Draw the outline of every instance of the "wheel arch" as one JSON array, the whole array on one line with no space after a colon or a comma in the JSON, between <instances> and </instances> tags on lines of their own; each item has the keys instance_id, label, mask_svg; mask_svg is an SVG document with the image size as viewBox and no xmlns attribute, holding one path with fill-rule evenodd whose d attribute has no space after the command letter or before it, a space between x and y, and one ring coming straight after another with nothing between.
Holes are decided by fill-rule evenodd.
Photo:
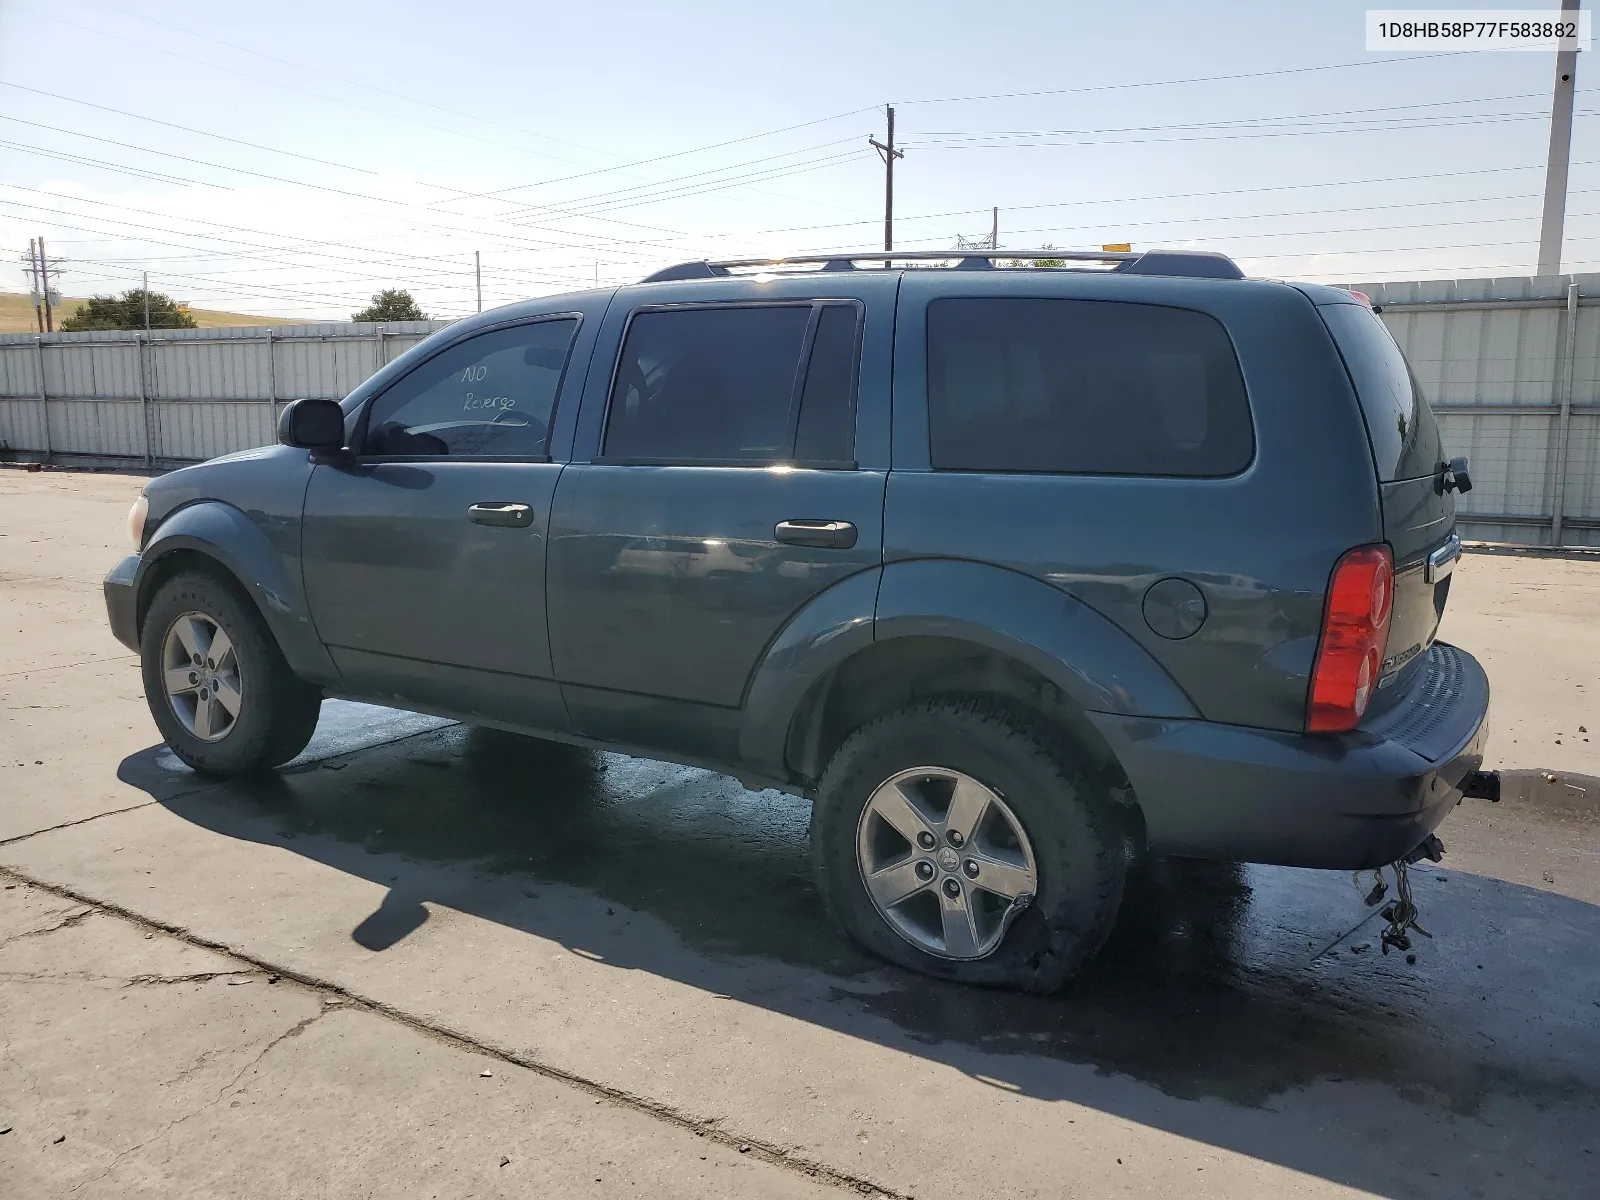
<instances>
[{"instance_id":1,"label":"wheel arch","mask_svg":"<svg viewBox=\"0 0 1600 1200\"><path fill-rule=\"evenodd\" d=\"M316 683L337 679L337 672L315 632L297 577L292 579L280 552L245 512L219 501L205 500L185 506L164 519L141 551L139 568L135 576L136 628L141 637L149 606L161 586L186 568L208 571L247 598L265 622L293 671Z\"/></svg>"}]
</instances>

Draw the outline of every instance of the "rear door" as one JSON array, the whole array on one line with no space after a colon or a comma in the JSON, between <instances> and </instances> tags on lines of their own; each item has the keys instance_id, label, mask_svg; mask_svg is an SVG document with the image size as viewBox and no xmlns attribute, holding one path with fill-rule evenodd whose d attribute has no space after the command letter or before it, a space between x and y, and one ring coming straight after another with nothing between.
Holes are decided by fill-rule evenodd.
<instances>
[{"instance_id":1,"label":"rear door","mask_svg":"<svg viewBox=\"0 0 1600 1200\"><path fill-rule=\"evenodd\" d=\"M1364 305L1355 302L1318 305L1345 363L1365 417L1377 475L1385 537L1395 553L1395 594L1388 646L1373 709L1381 712L1384 695L1399 695L1414 670L1419 669L1434 638L1447 601L1455 555L1459 552L1454 495L1443 490L1443 454L1437 422L1402 352L1380 319Z\"/></svg>"},{"instance_id":2,"label":"rear door","mask_svg":"<svg viewBox=\"0 0 1600 1200\"><path fill-rule=\"evenodd\" d=\"M894 276L859 279L812 279L643 287L619 294L603 328L573 456L558 488L551 538L549 613L553 664L577 732L697 758L731 758L746 686L767 645L792 616L831 585L880 565L887 450L886 410L864 458L856 430L858 380L867 373L879 395L886 393Z\"/></svg>"}]
</instances>

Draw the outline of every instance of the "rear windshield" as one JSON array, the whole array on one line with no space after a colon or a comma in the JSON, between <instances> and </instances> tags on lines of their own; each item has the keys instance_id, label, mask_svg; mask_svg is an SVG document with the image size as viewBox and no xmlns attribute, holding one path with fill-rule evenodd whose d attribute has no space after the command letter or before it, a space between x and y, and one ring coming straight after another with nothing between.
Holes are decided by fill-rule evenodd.
<instances>
[{"instance_id":1,"label":"rear windshield","mask_svg":"<svg viewBox=\"0 0 1600 1200\"><path fill-rule=\"evenodd\" d=\"M1436 420L1406 360L1382 321L1361 303L1333 303L1319 308L1344 360L1363 410L1378 474L1382 482L1432 476L1441 462L1441 444Z\"/></svg>"}]
</instances>

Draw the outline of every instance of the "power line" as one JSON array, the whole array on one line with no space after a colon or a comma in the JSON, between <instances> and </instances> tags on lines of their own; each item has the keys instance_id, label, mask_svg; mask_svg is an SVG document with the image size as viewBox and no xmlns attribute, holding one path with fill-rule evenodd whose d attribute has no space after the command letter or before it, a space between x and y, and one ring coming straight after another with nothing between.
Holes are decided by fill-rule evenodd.
<instances>
[{"instance_id":1,"label":"power line","mask_svg":"<svg viewBox=\"0 0 1600 1200\"><path fill-rule=\"evenodd\" d=\"M589 165L573 159L534 150L425 121L400 115L389 110L371 107L295 86L284 82L257 75L231 67L227 67L207 59L184 54L165 46L157 45L113 33L103 29L79 24L56 15L35 10L35 14L42 19L153 51L271 86L309 96L329 104L342 105L399 122L412 124L447 134L453 137L464 138L510 149L533 156L585 167ZM780 196L779 198L808 203L817 202L795 197ZM291 64L315 74L322 74L319 70ZM840 118L830 117L802 124L813 124ZM602 169L630 169L631 165L625 163L613 168ZM756 134L736 141L754 139L768 134ZM593 153L610 153L597 150ZM848 113L839 116L853 115ZM370 86L359 84L355 86ZM518 127L505 126L514 129Z\"/></svg>"},{"instance_id":2,"label":"power line","mask_svg":"<svg viewBox=\"0 0 1600 1200\"><path fill-rule=\"evenodd\" d=\"M500 215L498 219L514 221L519 217L531 216L544 211L562 212L566 215L587 216L586 212L573 210L573 206L580 206L632 193L657 189L674 189L685 181L740 170L760 164L845 144L855 144L856 138L834 140L795 150L663 180L595 193L580 198L561 201L567 208L561 209L545 205L531 205Z\"/></svg>"},{"instance_id":3,"label":"power line","mask_svg":"<svg viewBox=\"0 0 1600 1200\"><path fill-rule=\"evenodd\" d=\"M321 77L329 78L391 98L423 106L488 125L593 153L608 153L595 148L526 128L492 120L481 115L449 107L333 73L321 67L313 67L206 34L141 13L136 13L96 0L88 0L95 6L134 19L143 21L202 40Z\"/></svg>"},{"instance_id":4,"label":"power line","mask_svg":"<svg viewBox=\"0 0 1600 1200\"><path fill-rule=\"evenodd\" d=\"M105 222L128 227L142 232L121 235L122 239L139 241L154 245L170 245L180 249L204 249L185 243L164 241L143 231L181 236L198 237L216 241L231 241L249 249L229 251L232 257L248 259L257 258L277 265L279 260L248 252L253 249L271 254L292 253L330 259L335 262L372 266L390 265L401 266L414 274L442 273L439 269L412 265L416 261L449 262L458 273L462 268L460 259L441 255L403 255L395 257L393 253L337 243L323 243L354 250L367 257L357 258L330 254L325 251L293 247L261 246L200 231L188 233L116 218L102 218L89 214L66 213L8 199L0 199L0 204L82 220ZM46 221L59 227L81 232L120 234L118 229L94 228L57 221ZM528 273L521 277L531 282L568 286L570 280ZM319 264L300 264L303 269L314 272ZM380 256L380 261L373 261L373 255Z\"/></svg>"},{"instance_id":5,"label":"power line","mask_svg":"<svg viewBox=\"0 0 1600 1200\"><path fill-rule=\"evenodd\" d=\"M120 219L112 218L112 223L143 231L147 230L171 235L207 238L211 240L226 240L269 253L288 253L309 254L339 262L363 265L385 265L372 262L370 256L391 253L358 246L347 246L340 243L320 243L354 250L369 256L368 258L350 258L321 251L288 247L259 246L241 242L237 239L220 238L216 235L197 230L186 235L182 232ZM58 210L48 209L8 199L0 199L0 204L75 218L79 220L91 220L105 222L109 219L86 214L62 213ZM133 240L155 245L170 245L180 249L198 249L191 244L167 242L142 232L130 235L123 235L124 240ZM58 221L46 221L58 227L81 232L117 234L117 230L73 225ZM438 255L402 255L403 260L430 260L452 263L460 271L459 260ZM529 275L525 277L531 281L565 286L570 282L566 279L546 276ZM279 261L246 251L231 251L234 258L259 258L275 264ZM427 272L434 269L407 265L406 269L414 273ZM107 204L106 207L123 208L127 211L144 212L148 211ZM304 264L303 269L313 271L318 269L316 264ZM391 258L392 265L406 265ZM376 281L386 281L378 277L368 277ZM105 204L105 202L86 201L84 202Z\"/></svg>"},{"instance_id":6,"label":"power line","mask_svg":"<svg viewBox=\"0 0 1600 1200\"><path fill-rule=\"evenodd\" d=\"M657 156L611 167L602 168L571 175L473 194L471 198L498 197L510 192L533 187L542 187L573 180L692 155L834 121L874 110L870 108L861 108L776 129L690 149Z\"/></svg>"},{"instance_id":7,"label":"power line","mask_svg":"<svg viewBox=\"0 0 1600 1200\"><path fill-rule=\"evenodd\" d=\"M1379 205L1340 209L1308 210L1297 213L1253 213L1194 218L1171 218L1129 222L1120 220L1101 222L1088 225L1035 227L1012 230L1014 234L1071 232L1115 228L1118 232L1154 226L1185 225L1244 220L1268 220L1296 216L1329 215L1351 212L1374 211L1421 207L1434 208L1453 203L1481 203L1485 201L1445 200L1430 200L1391 205ZM1393 224L1337 229L1321 229L1282 231L1266 231L1243 234L1218 233L1213 236L1228 239L1319 235L1358 232L1369 232L1528 220L1536 219L1532 214L1521 216L1502 216L1443 221L1436 220L1411 224ZM1538 199L1537 192L1522 195L1491 198L1495 200ZM1600 188L1575 189L1569 194L1576 195L1600 191ZM1596 216L1585 213L1572 216Z\"/></svg>"},{"instance_id":8,"label":"power line","mask_svg":"<svg viewBox=\"0 0 1600 1200\"><path fill-rule=\"evenodd\" d=\"M1392 112L1472 104L1493 103L1515 100L1542 99L1544 93L1519 93L1490 97L1471 97L1460 99L1422 102L1295 114L1285 114L1256 118L1231 118L1215 121L1183 124L1127 127L1121 131L1172 128L1198 128L1239 123L1279 122L1335 117L1358 116L1365 114ZM1033 135L1043 135L1070 132L1059 130L1021 131ZM942 132L928 131L923 136L943 136ZM1090 132L1119 131L1102 129Z\"/></svg>"},{"instance_id":9,"label":"power line","mask_svg":"<svg viewBox=\"0 0 1600 1200\"><path fill-rule=\"evenodd\" d=\"M1294 184L1289 184L1183 193L1165 193L1141 196L1096 198L1005 206L1008 212L1036 211L1045 209L1091 205L1143 203L1179 199L1201 199L1289 191L1425 181L1538 169L1543 164L1526 164L1506 167L1483 167L1470 170ZM794 227L785 227L751 231L756 234L807 232L875 224L872 220ZM896 218L901 221L942 219L969 216L987 211L983 208L919 214ZM1600 160L1587 160L1572 166L1600 165ZM1486 196L1483 200L1498 199Z\"/></svg>"},{"instance_id":10,"label":"power line","mask_svg":"<svg viewBox=\"0 0 1600 1200\"><path fill-rule=\"evenodd\" d=\"M1367 67L1389 63L1405 63L1448 57L1446 53L1372 58L1348 62L1224 75L1098 85L1009 93L997 93L897 101L901 104L930 104L971 102L989 100L1092 93L1150 87L1184 86L1196 84L1236 81Z\"/></svg>"},{"instance_id":11,"label":"power line","mask_svg":"<svg viewBox=\"0 0 1600 1200\"><path fill-rule=\"evenodd\" d=\"M165 182L176 182L234 191L230 186L207 181L150 172L144 169L6 140L0 140L0 146L144 178L152 178ZM588 252L610 252L608 247L592 243L559 242L546 239L535 239L494 231L494 236L531 245L584 250ZM425 226L435 232L449 232L481 237L485 235L485 230L437 224ZM397 207L420 209L425 207L382 197L370 197L355 193L342 192L360 199L374 199ZM573 237L597 237L601 240L627 245L649 245L642 240L633 242L604 235L568 234ZM321 191L338 192L342 190L321 187L282 177L269 177L277 181ZM141 152L162 154L128 143L116 142L119 146ZM237 170L220 164L204 163L216 169Z\"/></svg>"},{"instance_id":12,"label":"power line","mask_svg":"<svg viewBox=\"0 0 1600 1200\"><path fill-rule=\"evenodd\" d=\"M738 188L751 179L777 179L805 173L850 161L861 161L864 157L857 148L842 153L720 180L715 180L699 185L667 189L643 197L612 202L593 209L580 211L577 215L584 216L594 212L605 212L703 195Z\"/></svg>"},{"instance_id":13,"label":"power line","mask_svg":"<svg viewBox=\"0 0 1600 1200\"><path fill-rule=\"evenodd\" d=\"M1424 124L1352 126L1332 129L1265 129L1255 132L1239 132L1190 136L1123 138L1093 140L1024 142L1009 140L994 140L993 135L975 134L941 140L911 141L906 145L924 149L1010 149L1183 143L1257 139L1289 136L1308 137L1356 133L1434 131L1445 128L1511 123L1548 119L1542 112L1511 116L1478 118L1465 116L1452 120L1435 120ZM1586 110L1577 115L1596 115L1596 110Z\"/></svg>"},{"instance_id":14,"label":"power line","mask_svg":"<svg viewBox=\"0 0 1600 1200\"><path fill-rule=\"evenodd\" d=\"M135 143L1 115L0 120L12 121L143 153L322 192L371 201L400 209L427 210L428 205L305 181L142 146ZM729 179L711 181L705 185L680 185L670 181L656 186L666 189L655 195L625 202L593 205L586 211L569 211L567 215L577 217L591 216L595 213L668 199L678 199L739 186L753 179L779 178L829 165L857 155L848 153L749 173ZM6 145L51 157L62 157L87 165L95 165L115 171L147 173L144 168L130 167L14 142L0 142ZM620 239L607 235L575 233L566 235L595 239L586 245L563 244L570 248L605 249L594 242L609 242L632 246L651 245L647 239ZM226 185L168 175L165 181L181 181L205 186L222 187ZM604 192L567 203L584 204L620 194L616 192ZM492 225L501 221L527 228L528 223L510 222L505 217L474 218L469 215L465 219L486 221ZM476 235L482 231L435 224L432 228ZM724 171L738 168L719 168Z\"/></svg>"}]
</instances>

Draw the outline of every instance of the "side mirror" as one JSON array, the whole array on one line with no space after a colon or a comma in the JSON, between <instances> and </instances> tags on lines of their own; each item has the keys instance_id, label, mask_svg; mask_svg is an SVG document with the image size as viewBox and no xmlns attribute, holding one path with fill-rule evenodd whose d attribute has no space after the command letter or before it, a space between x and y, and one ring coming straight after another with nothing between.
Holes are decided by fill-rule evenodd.
<instances>
[{"instance_id":1,"label":"side mirror","mask_svg":"<svg viewBox=\"0 0 1600 1200\"><path fill-rule=\"evenodd\" d=\"M344 415L339 403L326 399L301 399L290 402L281 412L278 427L278 439L281 444L318 452L329 452L342 450L344 446Z\"/></svg>"}]
</instances>

